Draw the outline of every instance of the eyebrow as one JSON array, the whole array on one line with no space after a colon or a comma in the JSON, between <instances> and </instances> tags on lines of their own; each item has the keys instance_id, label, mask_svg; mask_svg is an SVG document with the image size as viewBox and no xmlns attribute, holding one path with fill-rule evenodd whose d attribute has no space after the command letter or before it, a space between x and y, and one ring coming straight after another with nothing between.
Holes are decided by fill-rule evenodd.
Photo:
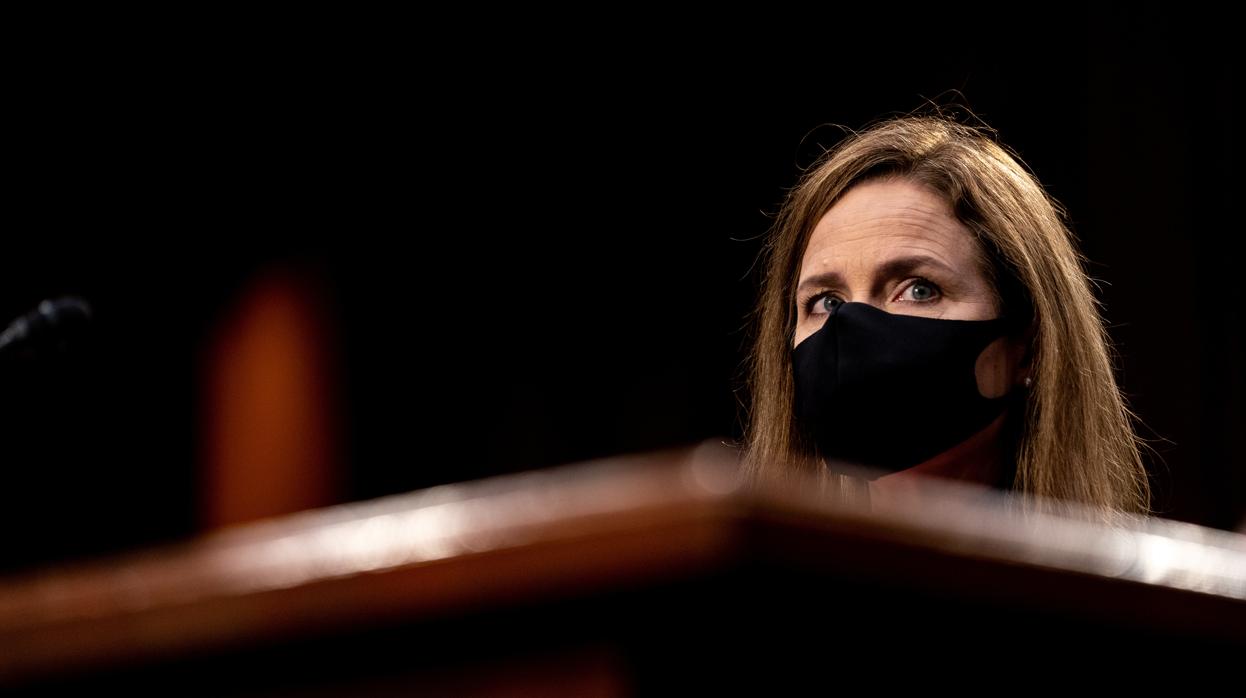
<instances>
[{"instance_id":1,"label":"eyebrow","mask_svg":"<svg viewBox=\"0 0 1246 698\"><path fill-rule=\"evenodd\" d=\"M954 278L957 272L947 265L933 257L922 255L916 255L895 258L883 263L878 269L878 275L882 278L911 273L925 267L932 267L940 270ZM818 274L809 277L802 281L797 288L798 295L807 288L822 286L836 286L841 287L845 285L842 276L837 272L832 271Z\"/></svg>"}]
</instances>

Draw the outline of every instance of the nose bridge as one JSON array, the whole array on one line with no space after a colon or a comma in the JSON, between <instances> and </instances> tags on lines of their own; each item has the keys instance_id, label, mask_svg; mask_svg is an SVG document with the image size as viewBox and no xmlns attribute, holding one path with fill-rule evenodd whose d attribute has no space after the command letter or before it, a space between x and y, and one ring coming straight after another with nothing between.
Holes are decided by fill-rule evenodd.
<instances>
[{"instance_id":1,"label":"nose bridge","mask_svg":"<svg viewBox=\"0 0 1246 698\"><path fill-rule=\"evenodd\" d=\"M850 280L844 293L844 298L846 302L854 302L879 306L881 304L876 301L881 300L874 297L876 289L873 280L867 276L863 275L854 275Z\"/></svg>"}]
</instances>

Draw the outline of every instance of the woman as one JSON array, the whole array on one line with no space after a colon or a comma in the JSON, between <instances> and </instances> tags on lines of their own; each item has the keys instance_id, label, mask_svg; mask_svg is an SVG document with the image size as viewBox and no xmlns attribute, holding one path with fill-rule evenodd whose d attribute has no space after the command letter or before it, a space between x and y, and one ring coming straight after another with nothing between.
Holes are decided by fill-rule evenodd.
<instances>
[{"instance_id":1,"label":"woman","mask_svg":"<svg viewBox=\"0 0 1246 698\"><path fill-rule=\"evenodd\" d=\"M936 476L980 483L1012 491L1083 504L1111 519L1118 512L1149 514L1150 490L1129 411L1115 381L1107 333L1062 210L1027 170L986 131L937 116L907 116L886 120L846 139L809 170L786 199L763 250L764 275L747 366L751 404L745 438L744 469L751 480L813 475L830 486L864 482L876 498L918 476Z\"/></svg>"}]
</instances>

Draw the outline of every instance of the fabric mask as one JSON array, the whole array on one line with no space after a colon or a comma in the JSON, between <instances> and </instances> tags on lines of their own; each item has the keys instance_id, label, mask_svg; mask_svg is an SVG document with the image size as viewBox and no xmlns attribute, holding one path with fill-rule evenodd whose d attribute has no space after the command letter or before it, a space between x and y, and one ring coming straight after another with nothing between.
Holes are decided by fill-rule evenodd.
<instances>
[{"instance_id":1,"label":"fabric mask","mask_svg":"<svg viewBox=\"0 0 1246 698\"><path fill-rule=\"evenodd\" d=\"M994 421L1007 406L1010 395L992 399L980 395L974 370L979 355L992 341L1007 334L1008 322L1004 317L978 321L939 319L889 313L866 303L847 302L831 311L823 326L791 351L795 390L795 415L800 428L833 470L843 470L842 466L865 466L861 473L869 479L915 466L959 444Z\"/></svg>"}]
</instances>

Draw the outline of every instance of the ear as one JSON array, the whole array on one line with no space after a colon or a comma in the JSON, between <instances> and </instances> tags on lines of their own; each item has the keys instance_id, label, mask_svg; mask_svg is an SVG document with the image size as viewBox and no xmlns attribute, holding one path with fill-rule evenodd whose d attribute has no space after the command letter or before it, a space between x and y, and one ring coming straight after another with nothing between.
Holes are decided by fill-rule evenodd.
<instances>
[{"instance_id":1,"label":"ear","mask_svg":"<svg viewBox=\"0 0 1246 698\"><path fill-rule=\"evenodd\" d=\"M1025 378L1031 376L1033 359L1035 352L1035 341L1038 331L1039 323L1036 317L1024 331L1014 338L1013 349L1015 353L1013 359L1018 383L1024 382Z\"/></svg>"}]
</instances>

